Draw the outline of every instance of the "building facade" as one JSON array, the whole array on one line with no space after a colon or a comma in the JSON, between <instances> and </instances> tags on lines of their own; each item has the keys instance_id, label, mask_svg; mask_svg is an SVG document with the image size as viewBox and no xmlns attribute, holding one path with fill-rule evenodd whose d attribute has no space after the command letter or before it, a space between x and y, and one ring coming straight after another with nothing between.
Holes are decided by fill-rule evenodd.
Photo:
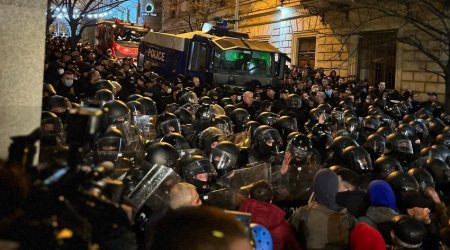
<instances>
[{"instance_id":1,"label":"building facade","mask_svg":"<svg viewBox=\"0 0 450 250\"><path fill-rule=\"evenodd\" d=\"M335 69L340 76L356 75L360 79L367 79L369 83L374 85L381 81L385 81L388 88L403 89L410 89L419 93L425 98L427 92L436 92L440 100L444 99L445 87L444 78L437 75L443 71L438 64L414 46L410 46L398 42L398 38L411 34L419 33L415 25L405 25L400 18L387 16L380 18L373 18L373 13L366 9L358 9L358 0L300 0L276 0L268 1L246 0L228 1L226 5L213 8L209 16L209 21L216 16L231 18L238 12L240 20L237 24L238 30L249 34L252 38L266 40L288 55L292 59L291 65L303 67L307 64L313 68L322 67L328 73ZM166 32L175 33L190 31L186 21L186 13L189 9L189 0L173 0L176 4L164 1L162 16L162 30ZM422 43L442 61L448 60L448 47L443 46L431 36L425 35L419 38ZM434 26L440 29L438 23Z\"/></svg>"}]
</instances>

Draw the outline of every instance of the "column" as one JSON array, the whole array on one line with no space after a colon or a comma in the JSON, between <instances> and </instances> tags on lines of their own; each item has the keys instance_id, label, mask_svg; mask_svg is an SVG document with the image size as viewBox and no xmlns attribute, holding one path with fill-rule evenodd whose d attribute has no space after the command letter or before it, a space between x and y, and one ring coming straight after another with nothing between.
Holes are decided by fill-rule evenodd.
<instances>
[{"instance_id":1,"label":"column","mask_svg":"<svg viewBox=\"0 0 450 250\"><path fill-rule=\"evenodd\" d=\"M0 159L6 159L8 154L8 147L11 142L10 137L18 135L27 135L40 125L41 104L43 80L45 40L46 8L47 0L0 0Z\"/></svg>"}]
</instances>

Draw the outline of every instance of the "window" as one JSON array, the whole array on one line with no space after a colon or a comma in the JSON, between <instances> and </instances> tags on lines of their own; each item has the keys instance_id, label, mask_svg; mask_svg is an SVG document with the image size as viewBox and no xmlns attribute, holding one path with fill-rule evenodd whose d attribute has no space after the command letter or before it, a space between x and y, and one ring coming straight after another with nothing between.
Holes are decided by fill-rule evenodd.
<instances>
[{"instance_id":1,"label":"window","mask_svg":"<svg viewBox=\"0 0 450 250\"><path fill-rule=\"evenodd\" d=\"M359 39L358 62L358 74L360 79L367 79L369 83L376 84L381 81L386 82L386 88L392 89L395 88L396 55L396 31L377 31L375 32L370 32L362 33Z\"/></svg>"},{"instance_id":2,"label":"window","mask_svg":"<svg viewBox=\"0 0 450 250\"><path fill-rule=\"evenodd\" d=\"M207 49L205 45L205 44L198 42L194 42L193 41L191 50L189 66L189 70L194 71L202 71L206 69L206 61L207 55L206 57Z\"/></svg>"},{"instance_id":3,"label":"window","mask_svg":"<svg viewBox=\"0 0 450 250\"><path fill-rule=\"evenodd\" d=\"M314 37L300 37L302 38L298 38L297 57L297 65L301 67L305 67L304 66L309 64L310 68L315 68L315 60L316 42L316 38Z\"/></svg>"}]
</instances>

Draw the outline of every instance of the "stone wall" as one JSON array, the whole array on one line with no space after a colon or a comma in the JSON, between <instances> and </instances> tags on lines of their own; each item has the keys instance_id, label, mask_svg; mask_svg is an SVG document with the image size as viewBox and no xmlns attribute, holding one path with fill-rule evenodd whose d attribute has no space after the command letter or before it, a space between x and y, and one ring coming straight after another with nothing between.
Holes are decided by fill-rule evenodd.
<instances>
[{"instance_id":1,"label":"stone wall","mask_svg":"<svg viewBox=\"0 0 450 250\"><path fill-rule=\"evenodd\" d=\"M22 135L28 134L40 125L44 63L46 10L47 0L0 0L0 20L2 24L0 27L0 53L3 59L1 63L0 72L0 129L1 133L0 140L0 158L6 159L11 136Z\"/></svg>"}]
</instances>

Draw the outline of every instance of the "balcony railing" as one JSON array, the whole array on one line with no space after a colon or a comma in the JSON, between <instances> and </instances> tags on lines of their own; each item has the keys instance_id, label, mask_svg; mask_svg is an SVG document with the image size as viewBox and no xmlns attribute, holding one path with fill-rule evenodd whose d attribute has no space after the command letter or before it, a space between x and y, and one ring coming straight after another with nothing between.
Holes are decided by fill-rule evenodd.
<instances>
[{"instance_id":1,"label":"balcony railing","mask_svg":"<svg viewBox=\"0 0 450 250\"><path fill-rule=\"evenodd\" d=\"M306 6L304 7L323 8L328 8L332 6L333 5L345 5L352 6L354 2L354 0L300 0L301 5Z\"/></svg>"}]
</instances>

